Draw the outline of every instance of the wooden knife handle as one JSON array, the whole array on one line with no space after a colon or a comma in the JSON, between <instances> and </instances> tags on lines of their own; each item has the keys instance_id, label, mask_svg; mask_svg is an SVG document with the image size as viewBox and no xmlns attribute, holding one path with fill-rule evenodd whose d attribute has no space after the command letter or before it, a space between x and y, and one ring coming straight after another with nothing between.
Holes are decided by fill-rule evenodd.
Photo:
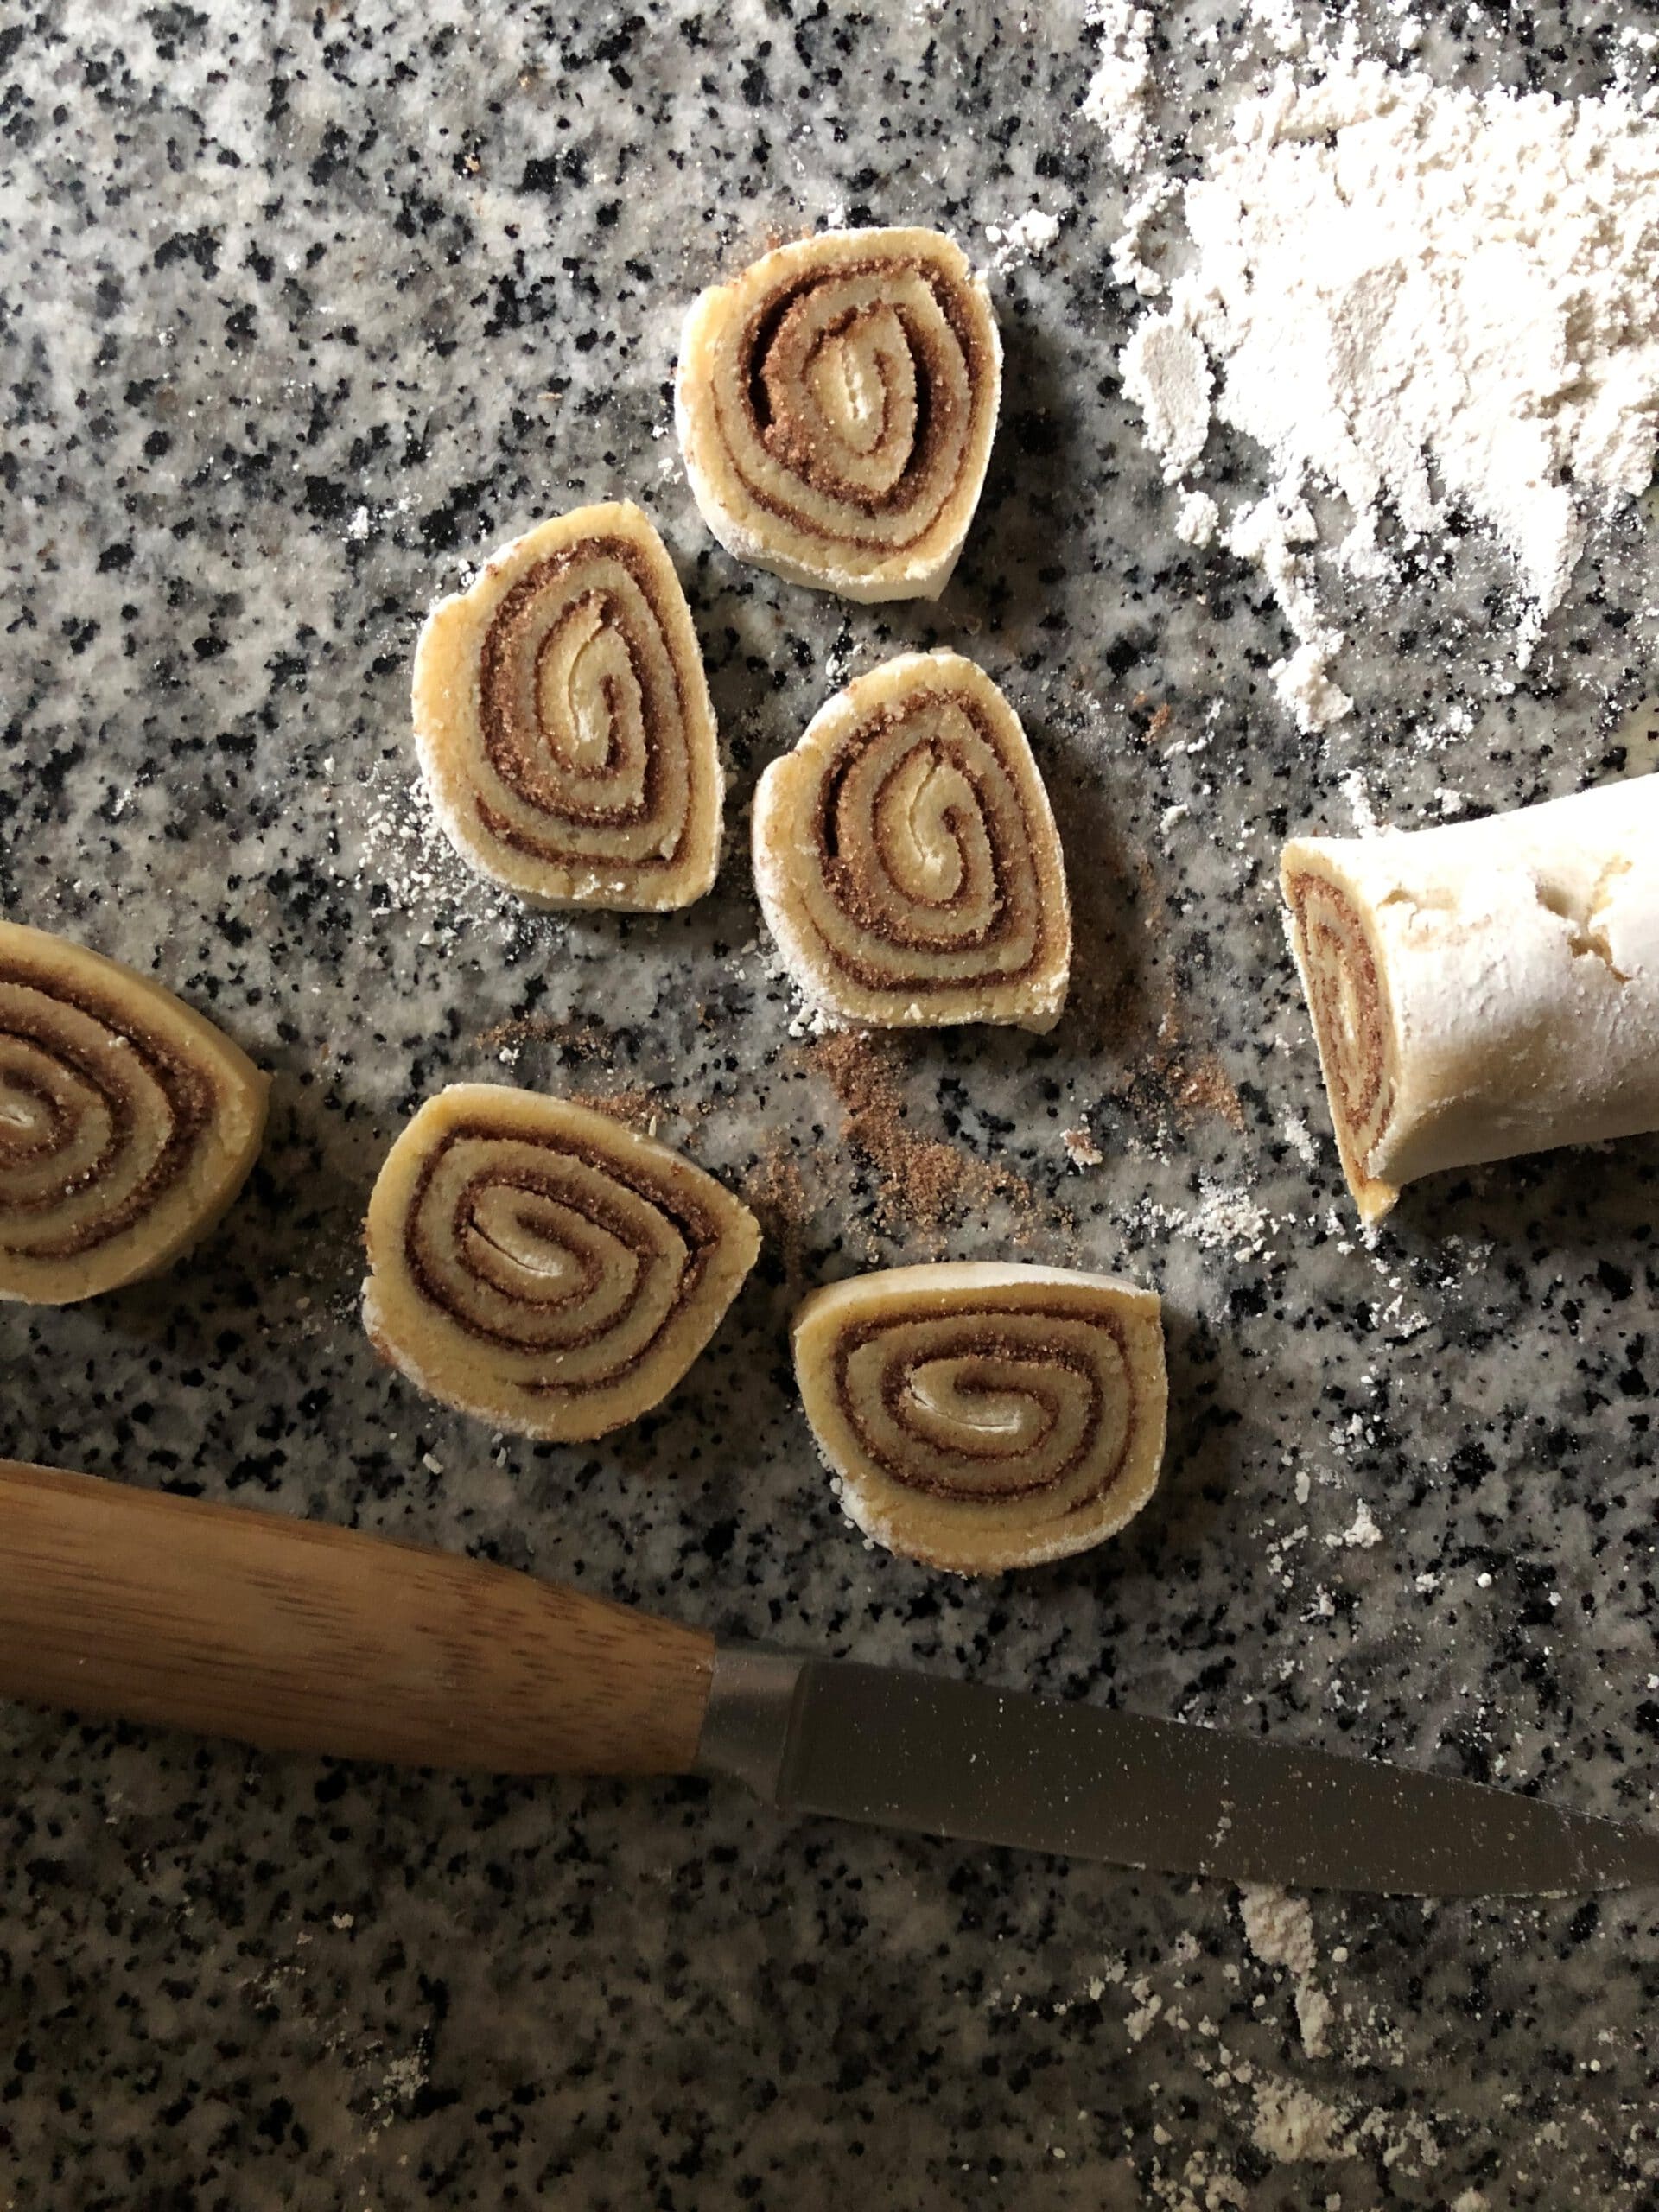
<instances>
[{"instance_id":1,"label":"wooden knife handle","mask_svg":"<svg viewBox=\"0 0 1659 2212\"><path fill-rule=\"evenodd\" d=\"M130 1488L118 1483L0 1459L0 1695L233 1738L262 1747L496 1772L681 1773L692 1768L714 1662L712 1637L512 1570L327 1525Z\"/></svg>"}]
</instances>

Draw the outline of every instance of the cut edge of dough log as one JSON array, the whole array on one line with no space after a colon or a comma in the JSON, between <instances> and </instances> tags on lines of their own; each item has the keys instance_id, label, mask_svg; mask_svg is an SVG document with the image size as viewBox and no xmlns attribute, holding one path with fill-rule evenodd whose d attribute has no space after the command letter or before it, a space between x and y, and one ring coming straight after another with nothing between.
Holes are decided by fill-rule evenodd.
<instances>
[{"instance_id":1,"label":"cut edge of dough log","mask_svg":"<svg viewBox=\"0 0 1659 2212\"><path fill-rule=\"evenodd\" d=\"M433 1401L508 1432L549 1441L588 1441L638 1421L678 1388L717 1330L760 1253L760 1224L734 1192L680 1153L575 1101L505 1085L458 1082L426 1101L396 1138L376 1179L365 1222L369 1272L362 1289L362 1324L380 1357Z\"/></svg>"},{"instance_id":2,"label":"cut edge of dough log","mask_svg":"<svg viewBox=\"0 0 1659 2212\"><path fill-rule=\"evenodd\" d=\"M1377 948L1344 881L1339 864L1319 841L1298 840L1285 848L1281 876L1287 936L1307 1005L1341 1166L1362 1219L1370 1227L1385 1217L1398 1200L1400 1188L1370 1172L1372 1148L1391 1110L1392 1020ZM1340 944L1332 974L1321 961L1322 939Z\"/></svg>"},{"instance_id":3,"label":"cut edge of dough log","mask_svg":"<svg viewBox=\"0 0 1659 2212\"><path fill-rule=\"evenodd\" d=\"M715 880L721 844L724 775L700 641L671 558L651 518L630 500L588 504L543 520L495 550L471 585L432 607L417 640L411 683L412 731L423 784L443 834L476 874L541 911L676 912L705 895ZM603 760L581 715L585 657L601 670L585 689L601 699L613 721ZM563 710L569 725L555 741L543 724L549 707ZM515 633L543 621L533 658ZM607 589L583 590L585 556L589 574L611 578ZM537 599L553 601L559 620L550 627L538 613Z\"/></svg>"},{"instance_id":4,"label":"cut edge of dough log","mask_svg":"<svg viewBox=\"0 0 1659 2212\"><path fill-rule=\"evenodd\" d=\"M54 932L0 919L0 1109L7 1125L0 1149L0 1300L42 1306L73 1305L164 1273L212 1232L238 1196L257 1158L266 1127L270 1079L219 1026L150 976Z\"/></svg>"},{"instance_id":5,"label":"cut edge of dough log","mask_svg":"<svg viewBox=\"0 0 1659 2212\"><path fill-rule=\"evenodd\" d=\"M676 426L691 490L707 528L728 551L791 582L865 604L939 596L949 582L978 505L1000 411L1002 347L988 283L949 234L918 226L827 231L785 244L698 295L686 315L679 343L674 398ZM942 442L918 417L924 451L882 470L887 417L902 418L909 391L888 391L886 375L907 386L904 353L918 344L944 348L924 384L951 394L946 477L927 462L927 448ZM885 267L938 288L929 333L907 329L889 302L860 296ZM837 438L834 399L881 382L883 432L871 452ZM791 315L802 319L809 340L817 287L837 291L833 342L839 357L852 345L861 358L849 368L785 343ZM765 389L769 421L755 416L753 394ZM900 535L919 501L922 518L908 541ZM845 543L833 534L838 523L852 533ZM884 308L899 332L880 327Z\"/></svg>"},{"instance_id":6,"label":"cut edge of dough log","mask_svg":"<svg viewBox=\"0 0 1659 2212\"><path fill-rule=\"evenodd\" d=\"M1130 1279L1024 1263L953 1262L897 1268L850 1278L810 1294L795 1313L791 1337L803 1409L848 1518L873 1542L922 1565L967 1576L1049 1564L1091 1548L1118 1533L1146 1504L1159 1483L1166 1430L1167 1380L1160 1299Z\"/></svg>"},{"instance_id":7,"label":"cut edge of dough log","mask_svg":"<svg viewBox=\"0 0 1659 2212\"><path fill-rule=\"evenodd\" d=\"M1073 938L1065 858L1051 800L1028 738L1011 702L978 664L948 649L899 654L857 677L819 708L796 745L763 771L752 810L753 872L764 916L791 976L821 1020L834 1027L880 1029L1000 1024L1045 1034L1061 1019L1069 989ZM961 919L977 910L983 925L964 931ZM960 880L943 895L953 868Z\"/></svg>"}]
</instances>

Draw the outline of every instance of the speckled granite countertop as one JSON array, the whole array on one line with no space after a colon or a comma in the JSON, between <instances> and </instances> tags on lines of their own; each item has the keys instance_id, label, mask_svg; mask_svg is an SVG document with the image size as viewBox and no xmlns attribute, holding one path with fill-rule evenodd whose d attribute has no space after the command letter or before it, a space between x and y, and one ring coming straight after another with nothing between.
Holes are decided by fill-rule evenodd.
<instances>
[{"instance_id":1,"label":"speckled granite countertop","mask_svg":"<svg viewBox=\"0 0 1659 2212\"><path fill-rule=\"evenodd\" d=\"M686 12L354 4L111 10L48 1L0 32L7 598L0 772L3 908L127 957L210 1011L276 1074L273 1131L248 1195L193 1264L86 1308L0 1317L0 1450L473 1549L709 1624L1500 1777L1607 1813L1648 1808L1658 1726L1653 1492L1658 1141L1537 1160L1413 1192L1373 1250L1351 1235L1271 891L1288 825L1350 826L1348 771L1385 819L1430 819L1441 789L1503 804L1650 764L1621 721L1641 702L1656 577L1633 521L1601 539L1521 690L1496 690L1483 594L1501 571L1470 543L1433 598L1404 594L1343 664L1361 709L1323 744L1289 733L1265 679L1286 639L1258 577L1184 546L1114 367L1128 312L1107 265L1122 194L1081 104L1093 48L1074 14L950 4L848 16L796 0ZM1655 2200L1655 1900L1486 1907L1314 1899L1312 1959L1272 1965L1227 1891L779 1819L703 1785L520 1787L310 1764L8 1710L0 1933L0 2173L16 2208L734 2206L1304 2207L1650 2205ZM961 1033L893 1050L911 1133L980 1162L931 1230L906 1214L893 1143L806 1036L768 962L739 843L752 781L839 679L902 643L973 651L1022 709L1058 804L1079 904L1079 988L1052 1039ZM626 1093L768 1212L770 1250L710 1352L658 1416L592 1450L507 1445L421 1401L374 1362L353 1318L365 1196L399 1118L442 1080L476 1076ZM666 396L679 314L693 289L778 235L823 219L938 220L971 245L1035 203L1062 219L1052 246L995 280L1011 374L988 493L957 577L938 606L855 610L738 568L702 531L677 461ZM649 506L687 581L735 771L731 853L715 895L671 920L529 918L477 885L435 840L411 794L406 674L422 611L481 550L549 510L622 492ZM1057 1569L970 1587L866 1550L840 1522L791 1399L783 1331L802 1283L935 1249L1127 1265L1166 1293L1176 1418L1164 1487L1125 1541ZM1616 15L1581 4L1431 22L1425 67L1569 89L1605 83ZM1248 24L1201 50L1170 10L1157 68L1202 130L1254 53ZM1083 1126L1106 1160L1077 1173L1060 1131Z\"/></svg>"}]
</instances>

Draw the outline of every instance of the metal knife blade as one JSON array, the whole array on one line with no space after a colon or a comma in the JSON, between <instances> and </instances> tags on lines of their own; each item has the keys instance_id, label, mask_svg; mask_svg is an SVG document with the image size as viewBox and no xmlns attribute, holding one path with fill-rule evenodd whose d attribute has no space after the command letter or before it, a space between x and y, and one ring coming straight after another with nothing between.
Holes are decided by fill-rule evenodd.
<instances>
[{"instance_id":1,"label":"metal knife blade","mask_svg":"<svg viewBox=\"0 0 1659 2212\"><path fill-rule=\"evenodd\" d=\"M1557 1808L1510 1790L1207 1728L865 1664L804 1660L754 1649L721 1649L699 1749L699 1770L741 1778L781 1809L1235 1882L1429 1896L1576 1893L1659 1883L1659 1833Z\"/></svg>"}]
</instances>

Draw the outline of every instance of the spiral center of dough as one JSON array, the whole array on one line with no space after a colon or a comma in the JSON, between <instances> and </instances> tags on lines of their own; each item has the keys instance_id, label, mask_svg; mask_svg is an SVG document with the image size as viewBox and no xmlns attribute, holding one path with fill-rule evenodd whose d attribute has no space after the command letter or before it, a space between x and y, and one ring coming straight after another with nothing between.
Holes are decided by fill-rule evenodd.
<instances>
[{"instance_id":1,"label":"spiral center of dough","mask_svg":"<svg viewBox=\"0 0 1659 2212\"><path fill-rule=\"evenodd\" d=\"M946 269L923 257L900 256L799 268L724 334L708 393L722 446L721 465L747 502L825 545L894 556L918 543L962 495L962 474L975 429L995 407L995 358L982 307Z\"/></svg>"},{"instance_id":2,"label":"spiral center of dough","mask_svg":"<svg viewBox=\"0 0 1659 2212\"><path fill-rule=\"evenodd\" d=\"M766 440L772 451L798 463L804 478L825 488L880 500L891 493L910 462L917 441L921 393L910 343L899 316L887 304L854 310L821 328L810 296L790 308L761 362L760 376L770 417Z\"/></svg>"},{"instance_id":3,"label":"spiral center of dough","mask_svg":"<svg viewBox=\"0 0 1659 2212\"><path fill-rule=\"evenodd\" d=\"M427 618L416 651L413 690L415 735L423 777L442 830L479 872L538 906L668 912L707 891L717 868L723 786L713 713L690 611L666 550L643 512L626 503L606 503L549 519L499 550L466 592L442 601Z\"/></svg>"},{"instance_id":4,"label":"spiral center of dough","mask_svg":"<svg viewBox=\"0 0 1659 2212\"><path fill-rule=\"evenodd\" d=\"M507 1350L565 1356L560 1387L617 1378L645 1358L683 1302L694 1294L716 1232L714 1225L649 1183L624 1180L615 1160L589 1154L570 1141L542 1141L521 1129L495 1133L480 1124L457 1124L429 1158L412 1194L404 1231L407 1262L426 1299L467 1333Z\"/></svg>"},{"instance_id":5,"label":"spiral center of dough","mask_svg":"<svg viewBox=\"0 0 1659 2212\"><path fill-rule=\"evenodd\" d=\"M429 1099L391 1147L370 1198L363 1319L376 1348L431 1395L524 1434L569 1441L600 1436L638 1416L672 1389L716 1325L758 1252L759 1226L720 1184L666 1147L629 1132L590 1107L537 1093L463 1084Z\"/></svg>"},{"instance_id":6,"label":"spiral center of dough","mask_svg":"<svg viewBox=\"0 0 1659 2212\"><path fill-rule=\"evenodd\" d=\"M581 777L601 777L622 759L643 759L645 741L642 690L624 640L616 628L613 612L597 593L582 601L545 638L537 658L536 677L537 718L541 735L555 764Z\"/></svg>"},{"instance_id":7,"label":"spiral center of dough","mask_svg":"<svg viewBox=\"0 0 1659 2212\"><path fill-rule=\"evenodd\" d=\"M24 1158L49 1147L56 1136L60 1121L46 1095L23 1091L14 1077L9 1082L3 1071L0 1071L0 1161Z\"/></svg>"},{"instance_id":8,"label":"spiral center of dough","mask_svg":"<svg viewBox=\"0 0 1659 2212\"><path fill-rule=\"evenodd\" d=\"M921 1420L938 1433L963 1444L982 1443L1003 1454L1027 1451L1040 1441L1053 1425L1053 1410L1037 1392L1014 1389L1017 1370L978 1360L957 1358L924 1362L910 1373L906 1382Z\"/></svg>"},{"instance_id":9,"label":"spiral center of dough","mask_svg":"<svg viewBox=\"0 0 1659 2212\"><path fill-rule=\"evenodd\" d=\"M671 852L684 832L686 741L679 686L644 573L620 540L593 540L528 571L502 600L484 636L480 659L480 728L486 755L510 798L549 829L659 828L662 849ZM529 827L480 804L493 831L527 849L537 848Z\"/></svg>"},{"instance_id":10,"label":"spiral center of dough","mask_svg":"<svg viewBox=\"0 0 1659 2212\"><path fill-rule=\"evenodd\" d=\"M468 1229L495 1261L498 1281L510 1273L524 1292L540 1302L580 1287L588 1272L568 1241L567 1212L534 1192L490 1185L475 1193L471 1203Z\"/></svg>"},{"instance_id":11,"label":"spiral center of dough","mask_svg":"<svg viewBox=\"0 0 1659 2212\"><path fill-rule=\"evenodd\" d=\"M823 933L849 971L868 976L884 954L919 952L967 957L977 972L1016 976L1037 957L1039 888L1035 880L1032 833L1019 792L988 730L957 702L924 695L897 713L882 715L847 741L836 769L825 780L819 830L824 887L841 918Z\"/></svg>"},{"instance_id":12,"label":"spiral center of dough","mask_svg":"<svg viewBox=\"0 0 1659 2212\"><path fill-rule=\"evenodd\" d=\"M1134 1382L1114 1323L1023 1306L983 1317L892 1316L850 1332L837 1353L838 1393L843 1413L869 1459L896 1486L943 1500L1011 1500L1045 1497L1061 1515L1080 1510L1103 1497L1122 1465L1135 1427Z\"/></svg>"},{"instance_id":13,"label":"spiral center of dough","mask_svg":"<svg viewBox=\"0 0 1659 2212\"><path fill-rule=\"evenodd\" d=\"M971 784L953 764L940 760L931 748L918 747L891 778L878 803L879 830L890 876L904 895L921 905L946 905L959 893L967 874L960 826L976 819L977 810Z\"/></svg>"},{"instance_id":14,"label":"spiral center of dough","mask_svg":"<svg viewBox=\"0 0 1659 2212\"><path fill-rule=\"evenodd\" d=\"M1344 960L1338 969L1336 989L1336 1028L1344 1065L1351 1067L1360 1063L1363 1054L1365 1020L1360 989L1351 965Z\"/></svg>"}]
</instances>

